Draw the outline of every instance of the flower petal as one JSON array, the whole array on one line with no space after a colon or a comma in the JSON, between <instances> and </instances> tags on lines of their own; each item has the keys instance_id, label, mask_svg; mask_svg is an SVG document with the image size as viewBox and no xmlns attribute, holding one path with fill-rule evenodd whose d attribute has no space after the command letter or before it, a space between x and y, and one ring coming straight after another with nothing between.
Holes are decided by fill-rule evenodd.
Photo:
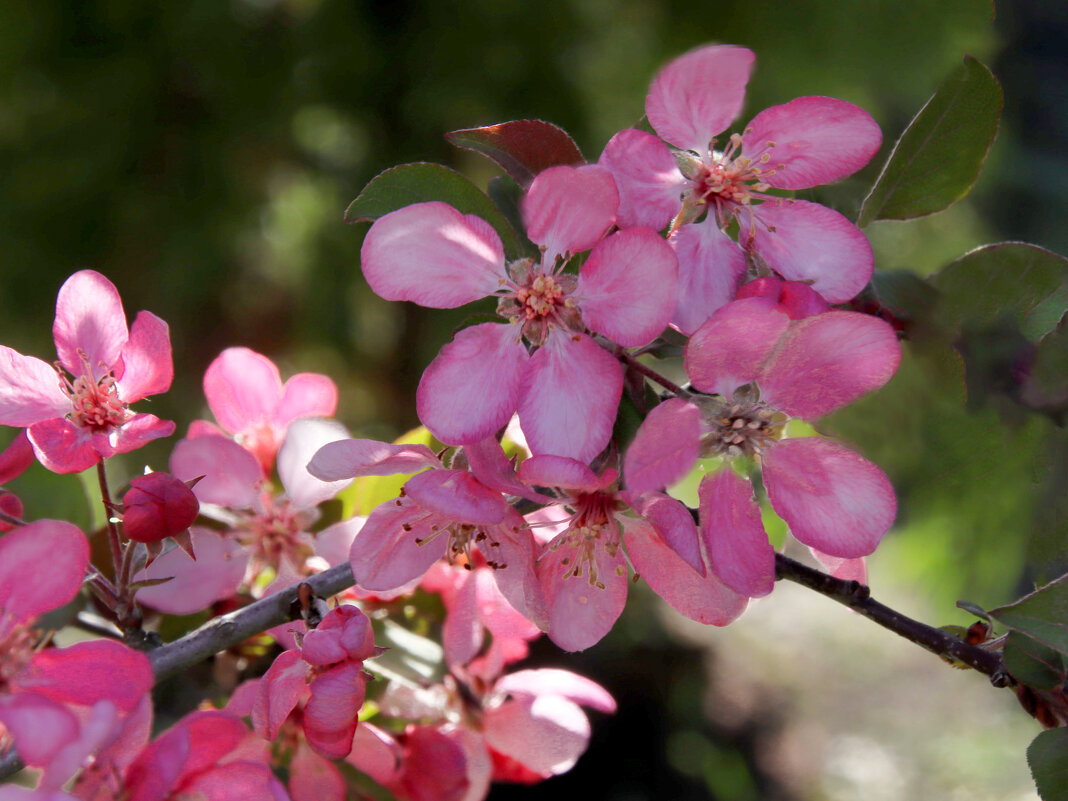
<instances>
[{"instance_id":1,"label":"flower petal","mask_svg":"<svg viewBox=\"0 0 1068 801\"><path fill-rule=\"evenodd\" d=\"M36 767L44 767L67 745L77 740L80 728L76 717L64 706L32 693L0 696L0 722L14 739L16 752L26 764Z\"/></svg>"},{"instance_id":2,"label":"flower petal","mask_svg":"<svg viewBox=\"0 0 1068 801\"><path fill-rule=\"evenodd\" d=\"M871 279L875 267L872 248L866 236L843 215L822 205L801 200L767 201L753 208L754 226L750 227L745 215L739 216L740 229L739 242L750 242L749 248L764 262L786 279L810 282L813 288L832 304L843 303L853 298Z\"/></svg>"},{"instance_id":3,"label":"flower petal","mask_svg":"<svg viewBox=\"0 0 1068 801\"><path fill-rule=\"evenodd\" d=\"M655 78L646 97L645 108L650 124L661 138L678 148L694 151L701 155L708 151L711 139L727 128L741 109L751 68L755 57L750 50L738 46L715 45L699 48L673 60Z\"/></svg>"},{"instance_id":4,"label":"flower petal","mask_svg":"<svg viewBox=\"0 0 1068 801\"><path fill-rule=\"evenodd\" d=\"M475 525L492 525L501 521L511 508L499 492L486 487L467 471L440 469L423 472L413 477L404 484L404 491L413 503L449 520Z\"/></svg>"},{"instance_id":5,"label":"flower petal","mask_svg":"<svg viewBox=\"0 0 1068 801\"><path fill-rule=\"evenodd\" d=\"M454 308L494 293L504 275L505 256L499 236L489 224L476 216L463 214L443 202L429 202L410 205L382 216L370 228L361 249L361 264L364 275L375 294L388 300L407 300L430 308Z\"/></svg>"},{"instance_id":6,"label":"flower petal","mask_svg":"<svg viewBox=\"0 0 1068 801\"><path fill-rule=\"evenodd\" d=\"M74 598L80 590L89 560L88 542L84 534L72 524L56 520L39 520L20 527L0 538L0 608L4 616L11 615L15 621L25 622L47 611L64 605Z\"/></svg>"},{"instance_id":7,"label":"flower petal","mask_svg":"<svg viewBox=\"0 0 1068 801\"><path fill-rule=\"evenodd\" d=\"M690 183L681 173L669 148L657 137L644 131L626 129L614 135L607 144L598 162L611 171L618 187L620 200L617 222L620 227L645 226L658 231L664 228L679 211L682 195Z\"/></svg>"},{"instance_id":8,"label":"flower petal","mask_svg":"<svg viewBox=\"0 0 1068 801\"><path fill-rule=\"evenodd\" d=\"M129 339L122 348L121 359L121 376L116 383L119 397L126 403L133 403L147 396L164 393L170 388L173 378L172 352L167 323L150 312L143 311L138 313L131 328Z\"/></svg>"},{"instance_id":9,"label":"flower petal","mask_svg":"<svg viewBox=\"0 0 1068 801\"><path fill-rule=\"evenodd\" d=\"M501 445L492 435L478 442L465 445L464 450L472 473L484 484L500 492L526 498L537 503L552 503L554 499L536 492L519 480L513 462L506 455Z\"/></svg>"},{"instance_id":10,"label":"flower petal","mask_svg":"<svg viewBox=\"0 0 1068 801\"><path fill-rule=\"evenodd\" d=\"M334 481L349 478L413 473L428 467L441 467L441 462L427 446L420 444L393 444L367 439L343 439L323 445L314 455L308 465L308 469L311 474L325 481Z\"/></svg>"},{"instance_id":11,"label":"flower petal","mask_svg":"<svg viewBox=\"0 0 1068 801\"><path fill-rule=\"evenodd\" d=\"M195 561L179 547L172 548L135 575L134 581L172 577L167 583L139 588L136 595L137 601L167 614L188 615L205 609L215 602L233 596L242 581L249 558L248 553L234 540L210 529L195 526L190 529L192 548L197 557Z\"/></svg>"},{"instance_id":12,"label":"flower petal","mask_svg":"<svg viewBox=\"0 0 1068 801\"><path fill-rule=\"evenodd\" d=\"M761 180L777 188L793 190L803 189L834 182L852 174L867 164L879 149L882 139L880 128L868 112L848 102L830 97L811 96L798 98L783 105L772 106L759 113L746 127L743 139L743 155L757 162L766 151L771 155L767 166L773 171Z\"/></svg>"},{"instance_id":13,"label":"flower petal","mask_svg":"<svg viewBox=\"0 0 1068 801\"><path fill-rule=\"evenodd\" d=\"M857 454L830 440L819 437L782 440L766 452L762 472L773 509L788 523L791 532L799 541L831 556L854 558L872 553L896 516L896 498L891 484L880 468Z\"/></svg>"},{"instance_id":14,"label":"flower petal","mask_svg":"<svg viewBox=\"0 0 1068 801\"><path fill-rule=\"evenodd\" d=\"M180 440L173 449L169 462L171 473L184 481L203 477L193 488L194 493L202 503L211 503L234 508L251 508L257 501L257 486L263 477L260 465L252 454L232 440L221 436L208 435Z\"/></svg>"},{"instance_id":15,"label":"flower petal","mask_svg":"<svg viewBox=\"0 0 1068 801\"><path fill-rule=\"evenodd\" d=\"M252 709L251 720L254 731L271 742L277 738L279 729L299 701L309 692L306 679L309 669L308 664L301 659L298 651L288 650L279 655L272 664L257 686L257 695Z\"/></svg>"},{"instance_id":16,"label":"flower petal","mask_svg":"<svg viewBox=\"0 0 1068 801\"><path fill-rule=\"evenodd\" d=\"M642 517L651 524L665 544L701 576L705 576L706 568L700 545L698 530L690 510L676 499L659 493L651 493L643 498L640 509Z\"/></svg>"},{"instance_id":17,"label":"flower petal","mask_svg":"<svg viewBox=\"0 0 1068 801\"><path fill-rule=\"evenodd\" d=\"M507 325L494 323L484 323L460 330L425 370L418 386L416 398L418 417L437 438L447 444L464 444L478 441L493 434L507 423L517 407L522 376L527 367L528 357L525 349L516 339L516 330Z\"/></svg>"},{"instance_id":18,"label":"flower petal","mask_svg":"<svg viewBox=\"0 0 1068 801\"><path fill-rule=\"evenodd\" d=\"M833 411L886 384L895 373L901 357L901 348L893 328L883 320L869 315L844 311L832 311L791 323L775 352L764 366L758 380L763 398L772 405L792 416L811 420Z\"/></svg>"},{"instance_id":19,"label":"flower petal","mask_svg":"<svg viewBox=\"0 0 1068 801\"><path fill-rule=\"evenodd\" d=\"M28 437L41 464L50 471L63 474L76 473L88 469L100 461L101 457L94 445L92 432L88 429L79 427L66 418L54 418L35 423L27 429Z\"/></svg>"},{"instance_id":20,"label":"flower petal","mask_svg":"<svg viewBox=\"0 0 1068 801\"><path fill-rule=\"evenodd\" d=\"M52 418L63 417L71 411L71 399L61 388L60 379L54 367L35 357L24 356L8 347L0 346L0 425L26 427L38 422Z\"/></svg>"},{"instance_id":21,"label":"flower petal","mask_svg":"<svg viewBox=\"0 0 1068 801\"><path fill-rule=\"evenodd\" d=\"M821 295L806 284L794 281L783 281L775 277L767 276L746 283L739 289L736 297L740 299L748 297L766 297L776 301L780 310L787 314L792 321L802 319L829 311L831 307Z\"/></svg>"},{"instance_id":22,"label":"flower petal","mask_svg":"<svg viewBox=\"0 0 1068 801\"><path fill-rule=\"evenodd\" d=\"M729 588L748 597L762 597L772 592L775 580L775 552L768 540L750 484L727 466L702 479L699 490L700 504L701 534L707 550L710 567Z\"/></svg>"},{"instance_id":23,"label":"flower petal","mask_svg":"<svg viewBox=\"0 0 1068 801\"><path fill-rule=\"evenodd\" d=\"M507 700L498 707L487 710L483 719L486 744L495 750L519 762L536 773L554 775L569 771L586 749L590 734L590 725L586 716L575 703L559 695L545 695Z\"/></svg>"},{"instance_id":24,"label":"flower petal","mask_svg":"<svg viewBox=\"0 0 1068 801\"><path fill-rule=\"evenodd\" d=\"M0 486L18 477L34 462L34 455L32 446L29 441L25 430L20 430L8 445L0 454Z\"/></svg>"},{"instance_id":25,"label":"flower petal","mask_svg":"<svg viewBox=\"0 0 1068 801\"><path fill-rule=\"evenodd\" d=\"M669 241L677 256L679 272L677 303L671 321L683 334L691 335L717 310L734 299L740 283L746 271L746 258L741 248L715 224L715 220L710 218L703 222L684 226Z\"/></svg>"},{"instance_id":26,"label":"flower petal","mask_svg":"<svg viewBox=\"0 0 1068 801\"><path fill-rule=\"evenodd\" d=\"M85 373L87 364L93 378L99 380L119 362L122 349L129 336L125 315L118 291L107 278L94 270L82 270L69 277L59 291L53 332L60 361L71 375L80 376ZM85 362L79 352L84 354Z\"/></svg>"},{"instance_id":27,"label":"flower petal","mask_svg":"<svg viewBox=\"0 0 1068 801\"><path fill-rule=\"evenodd\" d=\"M366 680L362 672L362 664L358 662L345 662L320 672L310 684L310 697L304 709L303 726L309 745L320 755L329 759L343 758L350 753L357 724L357 717L364 700Z\"/></svg>"},{"instance_id":28,"label":"flower petal","mask_svg":"<svg viewBox=\"0 0 1068 801\"><path fill-rule=\"evenodd\" d=\"M557 330L557 335L550 337L544 347L535 352L524 375L518 412L532 453L567 456L587 464L608 444L622 391L623 371L619 363L586 335L565 336Z\"/></svg>"},{"instance_id":29,"label":"flower petal","mask_svg":"<svg viewBox=\"0 0 1068 801\"><path fill-rule=\"evenodd\" d=\"M272 422L283 427L296 419L307 417L332 417L336 411L338 403L338 392L336 384L326 375L315 373L298 373L289 378L283 386L283 393Z\"/></svg>"},{"instance_id":30,"label":"flower petal","mask_svg":"<svg viewBox=\"0 0 1068 801\"><path fill-rule=\"evenodd\" d=\"M476 656L482 645L483 637L483 627L479 613L476 577L481 570L462 576L460 585L448 609L442 629L442 639L446 664L450 666L463 666Z\"/></svg>"},{"instance_id":31,"label":"flower petal","mask_svg":"<svg viewBox=\"0 0 1068 801\"><path fill-rule=\"evenodd\" d=\"M580 307L584 322L594 331L625 347L639 347L653 340L666 328L675 308L678 279L677 259L670 246L650 228L628 228L599 241L580 270L577 289L573 297Z\"/></svg>"},{"instance_id":32,"label":"flower petal","mask_svg":"<svg viewBox=\"0 0 1068 801\"><path fill-rule=\"evenodd\" d=\"M431 525L442 526L446 521L416 506L399 505L391 500L375 509L355 538L350 551L350 562L357 585L365 590L386 591L398 588L423 575L435 561L444 555L448 542L448 533L431 531Z\"/></svg>"},{"instance_id":33,"label":"flower petal","mask_svg":"<svg viewBox=\"0 0 1068 801\"><path fill-rule=\"evenodd\" d=\"M61 649L45 649L34 655L29 664L15 679L18 687L61 703L90 706L100 701L110 701L123 712L130 712L153 686L154 682L151 666L146 655L123 644L109 640L82 641Z\"/></svg>"},{"instance_id":34,"label":"flower petal","mask_svg":"<svg viewBox=\"0 0 1068 801\"><path fill-rule=\"evenodd\" d=\"M527 226L527 236L535 243L544 247L543 265L551 269L557 256L567 253L575 254L589 249L605 234L615 221L619 203L619 194L610 170L599 165L586 165L574 167L560 165L548 168L537 175L521 203L522 216Z\"/></svg>"},{"instance_id":35,"label":"flower petal","mask_svg":"<svg viewBox=\"0 0 1068 801\"><path fill-rule=\"evenodd\" d=\"M298 742L297 748L289 764L289 786L292 796L292 801L345 801L346 795L345 781L333 763L317 754L303 743Z\"/></svg>"},{"instance_id":36,"label":"flower petal","mask_svg":"<svg viewBox=\"0 0 1068 801\"><path fill-rule=\"evenodd\" d=\"M278 453L277 468L280 480L289 498L297 509L310 509L322 502L331 499L351 483L351 478L335 481L324 481L309 473L308 465L313 456L325 445L347 439L349 433L342 424L336 421L317 418L302 418L291 423L287 430L286 437Z\"/></svg>"},{"instance_id":37,"label":"flower petal","mask_svg":"<svg viewBox=\"0 0 1068 801\"><path fill-rule=\"evenodd\" d=\"M266 421L273 418L282 394L282 382L277 366L267 357L245 347L232 347L225 350L211 362L204 375L203 388L210 409L222 427L230 434L239 432L251 424Z\"/></svg>"},{"instance_id":38,"label":"flower petal","mask_svg":"<svg viewBox=\"0 0 1068 801\"><path fill-rule=\"evenodd\" d=\"M154 439L170 436L176 430L176 424L172 421L161 420L152 414L136 414L107 437L109 446L106 450L100 446L101 435L94 435L94 445L101 456L108 457L117 453L127 453L143 446Z\"/></svg>"},{"instance_id":39,"label":"flower petal","mask_svg":"<svg viewBox=\"0 0 1068 801\"><path fill-rule=\"evenodd\" d=\"M618 708L615 699L605 688L588 678L564 669L542 668L521 670L506 675L494 684L494 691L527 696L559 695L575 703L592 708L605 713L613 713Z\"/></svg>"},{"instance_id":40,"label":"flower petal","mask_svg":"<svg viewBox=\"0 0 1068 801\"><path fill-rule=\"evenodd\" d=\"M707 570L704 576L700 575L670 547L645 520L623 517L624 539L628 554L636 570L655 592L680 613L700 623L725 626L738 617L747 606L748 598L732 590L722 583L711 570Z\"/></svg>"},{"instance_id":41,"label":"flower petal","mask_svg":"<svg viewBox=\"0 0 1068 801\"><path fill-rule=\"evenodd\" d=\"M686 348L685 357L686 370L694 387L703 392L717 393L729 399L738 387L754 380L760 375L761 364L776 345L790 323L788 316L777 310L776 304L766 298L756 297L735 301L720 309L693 334Z\"/></svg>"},{"instance_id":42,"label":"flower petal","mask_svg":"<svg viewBox=\"0 0 1068 801\"><path fill-rule=\"evenodd\" d=\"M650 412L640 426L633 441L627 450L624 461L624 475L627 488L639 494L663 489L682 479L698 460L701 429L701 413L696 405L680 398L672 398L661 403Z\"/></svg>"},{"instance_id":43,"label":"flower petal","mask_svg":"<svg viewBox=\"0 0 1068 801\"><path fill-rule=\"evenodd\" d=\"M527 459L520 465L518 474L521 480L530 485L571 490L579 490L588 492L603 489L606 485L588 465L568 457L548 455L537 455Z\"/></svg>"}]
</instances>

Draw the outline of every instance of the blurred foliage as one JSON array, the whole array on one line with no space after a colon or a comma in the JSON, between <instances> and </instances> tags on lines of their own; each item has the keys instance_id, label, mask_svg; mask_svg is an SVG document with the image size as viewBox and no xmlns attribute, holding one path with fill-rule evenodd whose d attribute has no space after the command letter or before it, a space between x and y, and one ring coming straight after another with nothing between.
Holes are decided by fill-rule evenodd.
<instances>
[{"instance_id":1,"label":"blurred foliage","mask_svg":"<svg viewBox=\"0 0 1068 801\"><path fill-rule=\"evenodd\" d=\"M341 385L340 418L360 435L390 439L415 425L414 392L421 371L470 310L431 312L373 297L359 273L359 249L367 224L344 225L344 208L377 173L402 162L435 161L460 171L481 188L500 171L480 155L448 145L445 132L520 118L546 119L566 129L591 161L614 132L641 120L645 91L658 66L691 47L714 40L748 45L758 56L740 124L761 109L808 93L839 97L865 106L884 129L884 149L862 173L825 190L803 193L854 217L895 140L937 85L968 53L989 65L1005 89L1005 115L987 165L968 201L913 223L878 222L868 227L880 268L928 275L975 246L1004 239L1025 239L1059 252L1068 251L1068 229L1060 221L1068 194L1068 58L1064 55L1068 16L1062 4L1028 0L993 5L989 0L747 1L547 0L537 3L302 0L205 0L160 4L126 0L6 1L0 38L0 238L0 343L52 360L50 324L58 286L73 270L92 265L117 284L129 314L148 308L170 322L178 372L172 393L153 399L150 411L180 424L207 415L200 386L203 369L225 346L247 345L277 360L285 376L298 371L326 371ZM960 596L994 607L1054 570L1066 536L1068 438L1057 420L1019 405L1019 387L965 382L962 363L945 343L909 344L900 374L887 389L818 425L851 441L889 472L902 499L898 526L872 562L872 582L905 585L919 615L931 601L944 616ZM608 747L619 773L610 784L618 798L796 798L754 763L751 738L710 728L692 702L668 703L672 687L696 694L703 678L693 652L669 643L637 594L619 632L575 664L605 682L623 703L617 726L595 721L594 749ZM88 526L85 494L75 481L34 468L14 485L32 516L65 516ZM161 468L171 443L162 441L113 468L114 491L147 460ZM583 761L572 775L580 782L595 774L610 797L603 766ZM997 349L972 341L972 356L997 362ZM658 708L674 709L674 735L655 716Z\"/></svg>"}]
</instances>

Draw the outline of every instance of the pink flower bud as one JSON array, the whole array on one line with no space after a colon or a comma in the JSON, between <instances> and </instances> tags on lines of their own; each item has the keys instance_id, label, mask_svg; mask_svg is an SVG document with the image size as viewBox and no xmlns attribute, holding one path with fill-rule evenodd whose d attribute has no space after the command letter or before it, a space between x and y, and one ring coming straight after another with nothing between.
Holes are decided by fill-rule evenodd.
<instances>
[{"instance_id":1,"label":"pink flower bud","mask_svg":"<svg viewBox=\"0 0 1068 801\"><path fill-rule=\"evenodd\" d=\"M131 480L131 489L123 497L124 512L123 517L123 532L129 539L145 543L154 542L180 533L188 528L196 518L199 511L199 503L188 485L169 473L156 472Z\"/></svg>"}]
</instances>

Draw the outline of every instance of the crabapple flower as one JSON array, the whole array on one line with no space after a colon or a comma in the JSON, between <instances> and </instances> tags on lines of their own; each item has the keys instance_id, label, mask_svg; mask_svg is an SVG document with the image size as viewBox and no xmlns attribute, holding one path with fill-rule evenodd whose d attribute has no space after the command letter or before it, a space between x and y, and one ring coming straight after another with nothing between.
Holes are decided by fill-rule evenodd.
<instances>
[{"instance_id":1,"label":"crabapple flower","mask_svg":"<svg viewBox=\"0 0 1068 801\"><path fill-rule=\"evenodd\" d=\"M359 711L364 701L366 678L362 661L380 653L374 644L371 622L356 606L342 605L328 612L318 627L299 637L297 649L285 651L277 658L259 684L251 713L254 730L267 740L274 740L281 725L298 704L303 700L303 729L308 743L316 753L329 759L343 758L351 751Z\"/></svg>"},{"instance_id":2,"label":"crabapple flower","mask_svg":"<svg viewBox=\"0 0 1068 801\"><path fill-rule=\"evenodd\" d=\"M663 331L675 305L677 266L671 248L652 230L637 227L602 238L615 222L618 194L610 173L600 166L551 167L536 176L521 206L529 237L541 247L541 258L506 263L500 238L487 222L439 202L414 204L381 217L369 230L361 252L362 269L373 291L389 300L407 300L432 308L454 308L490 295L498 299L498 312L509 324L484 323L461 330L428 366L416 391L419 419L446 444L466 444L482 440L503 427L517 410L531 450L589 461L608 444L623 384L623 370L617 361L591 337L591 331L625 347L644 346ZM576 276L563 271L571 256L593 249Z\"/></svg>"},{"instance_id":3,"label":"crabapple flower","mask_svg":"<svg viewBox=\"0 0 1068 801\"><path fill-rule=\"evenodd\" d=\"M869 282L874 264L872 249L863 233L841 214L817 203L774 196L768 190L799 190L837 181L865 166L881 145L881 131L869 114L853 104L829 97L804 97L764 110L751 120L742 134L732 134L721 151L716 149L717 138L740 112L754 55L743 47L718 45L699 48L672 61L655 77L646 99L646 115L659 137L630 128L615 135L606 146L599 162L612 171L620 191L619 225L643 225L659 230L671 223L671 240L679 260L679 295L673 322L685 334L692 334L711 313L732 299L746 270L746 255L789 280L807 281L832 304L848 301ZM735 219L740 229L737 245L723 230Z\"/></svg>"},{"instance_id":4,"label":"crabapple flower","mask_svg":"<svg viewBox=\"0 0 1068 801\"><path fill-rule=\"evenodd\" d=\"M134 450L152 440L173 433L175 425L149 414L131 412L129 405L147 396L168 391L174 374L167 323L149 312L140 312L129 330L120 297L113 284L96 271L82 270L69 277L59 291L53 332L59 359L55 366L0 345L0 424L26 428L36 456L47 469L59 473L80 472L113 455Z\"/></svg>"},{"instance_id":5,"label":"crabapple flower","mask_svg":"<svg viewBox=\"0 0 1068 801\"><path fill-rule=\"evenodd\" d=\"M268 357L243 347L231 347L223 351L209 366L204 374L203 385L208 405L222 429L256 457L266 476L270 473L277 451L284 440L287 428L294 420L310 417L332 417L337 409L338 395L336 385L328 376L315 373L301 373L294 375L283 384L278 368ZM190 436L220 432L205 421L197 421L191 427Z\"/></svg>"},{"instance_id":6,"label":"crabapple flower","mask_svg":"<svg viewBox=\"0 0 1068 801\"><path fill-rule=\"evenodd\" d=\"M896 517L896 501L891 483L875 464L822 436L788 437L786 426L790 418L814 420L884 385L896 371L901 350L892 328L880 319L852 312L832 311L792 320L773 297L755 296L735 301L717 311L690 339L685 356L687 372L695 389L716 395L666 400L649 414L628 451L624 467L628 488L639 493L660 489L681 479L700 457L751 457L759 462L770 505L786 522L795 538L827 557L850 560L872 553ZM701 482L701 534L713 571L733 590L752 596L770 593L774 579L774 554L766 538L748 480L726 466Z\"/></svg>"},{"instance_id":7,"label":"crabapple flower","mask_svg":"<svg viewBox=\"0 0 1068 801\"><path fill-rule=\"evenodd\" d=\"M33 619L72 600L80 589L88 564L89 552L87 538L74 526L63 521L41 520L22 526L0 538L0 742L5 729L21 759L28 765L45 768L53 783L48 789L59 789L81 765L83 760L108 733L121 715L129 713L144 697L154 682L146 656L112 640L85 641L63 649L38 647L42 635L33 628Z\"/></svg>"}]
</instances>

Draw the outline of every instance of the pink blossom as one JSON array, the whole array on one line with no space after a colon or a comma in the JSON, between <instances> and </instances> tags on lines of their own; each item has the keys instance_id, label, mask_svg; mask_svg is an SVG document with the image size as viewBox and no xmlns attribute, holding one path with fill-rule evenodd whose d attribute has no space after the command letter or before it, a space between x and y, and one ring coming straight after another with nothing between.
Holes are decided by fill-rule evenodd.
<instances>
[{"instance_id":1,"label":"pink blossom","mask_svg":"<svg viewBox=\"0 0 1068 801\"><path fill-rule=\"evenodd\" d=\"M282 724L297 705L303 701L303 729L309 745L317 753L329 759L344 758L351 750L359 712L364 700L366 677L362 665L364 660L377 654L370 622L356 606L344 605L329 611L318 627L301 636L296 649L286 651L277 658L260 682L251 712L253 725L257 733L269 740L275 739Z\"/></svg>"},{"instance_id":2,"label":"pink blossom","mask_svg":"<svg viewBox=\"0 0 1068 801\"><path fill-rule=\"evenodd\" d=\"M168 391L173 375L168 325L150 312L140 312L129 330L119 295L112 283L95 271L85 270L73 274L60 289L53 332L59 359L55 367L33 357L25 356L0 345L0 424L27 428L29 440L41 464L56 473L80 472L111 456L137 449L149 441L173 433L175 425L149 414L131 412L129 405L149 395Z\"/></svg>"},{"instance_id":3,"label":"pink blossom","mask_svg":"<svg viewBox=\"0 0 1068 801\"><path fill-rule=\"evenodd\" d=\"M146 656L114 641L85 641L63 649L37 647L42 634L31 625L37 616L68 603L79 591L88 565L89 551L85 536L75 526L62 521L43 520L24 525L0 538L0 728L13 738L16 750L26 764L45 768L53 778L50 789L59 789L82 764L85 758L108 736L120 716L130 712L143 699L154 681Z\"/></svg>"},{"instance_id":4,"label":"pink blossom","mask_svg":"<svg viewBox=\"0 0 1068 801\"><path fill-rule=\"evenodd\" d=\"M308 417L332 417L336 410L338 398L336 385L329 377L316 373L301 373L294 375L283 384L278 368L270 359L247 348L231 347L223 351L207 368L203 381L204 392L210 409L224 432L233 436L236 441L255 455L265 474L269 475L279 448L284 439L288 426L295 420ZM209 423L200 422L191 427L190 437L214 432Z\"/></svg>"},{"instance_id":5,"label":"pink blossom","mask_svg":"<svg viewBox=\"0 0 1068 801\"><path fill-rule=\"evenodd\" d=\"M671 240L679 259L679 294L673 324L690 335L712 312L732 299L745 272L747 256L790 280L807 281L832 304L846 302L870 280L874 265L871 247L862 233L841 214L814 202L777 197L768 190L800 190L839 180L862 168L881 146L881 132L868 113L848 102L826 97L803 97L765 110L752 119L742 134L733 134L719 151L716 137L726 130L741 109L754 54L741 46L702 46L672 61L655 77L646 99L646 116L659 137L633 129L621 131L608 143L599 163L611 169L620 191L619 223L623 226L642 225L659 230L671 223ZM736 219L740 227L738 245L723 231Z\"/></svg>"},{"instance_id":6,"label":"pink blossom","mask_svg":"<svg viewBox=\"0 0 1068 801\"><path fill-rule=\"evenodd\" d=\"M419 418L445 444L465 444L480 441L503 427L517 410L532 451L590 460L608 443L622 389L623 368L590 334L599 334L627 348L645 345L662 332L675 305L676 263L671 248L650 229L636 228L603 237L615 221L618 196L612 177L605 168L590 166L549 168L535 178L521 207L530 237L542 249L541 259L506 263L500 237L485 221L438 202L415 204L383 216L370 228L361 253L363 272L374 292L389 300L407 300L432 308L454 308L490 295L498 298L498 312L510 324L484 323L460 331L425 370L416 395ZM563 271L572 256L593 248L576 276Z\"/></svg>"},{"instance_id":7,"label":"pink blossom","mask_svg":"<svg viewBox=\"0 0 1068 801\"><path fill-rule=\"evenodd\" d=\"M692 336L686 351L686 367L693 386L708 395L671 399L656 407L644 421L627 455L624 469L629 489L646 493L675 483L691 469L698 457L753 458L760 464L771 507L787 522L794 537L828 557L851 561L872 552L894 520L897 503L889 481L877 466L823 436L788 437L785 428L789 418L816 419L884 385L896 371L901 351L893 330L881 320L854 312L830 311L793 321L772 297L756 296L735 301L720 309ZM748 480L726 467L701 481L701 536L713 570L730 588L751 596L770 593L774 579L774 554L766 539Z\"/></svg>"}]
</instances>

